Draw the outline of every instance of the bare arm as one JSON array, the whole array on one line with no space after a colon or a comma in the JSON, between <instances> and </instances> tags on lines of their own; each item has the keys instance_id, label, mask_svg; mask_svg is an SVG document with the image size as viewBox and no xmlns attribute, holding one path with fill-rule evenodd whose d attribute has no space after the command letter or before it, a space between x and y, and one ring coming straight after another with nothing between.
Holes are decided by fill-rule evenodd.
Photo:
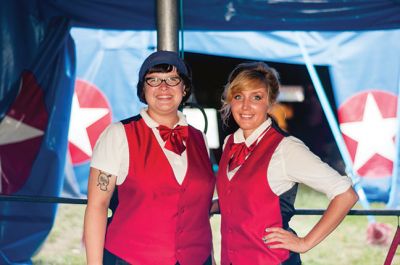
<instances>
[{"instance_id":1,"label":"bare arm","mask_svg":"<svg viewBox=\"0 0 400 265\"><path fill-rule=\"evenodd\" d=\"M353 188L349 188L348 190L338 195L330 202L326 211L318 222L305 237L298 237L292 233L281 228L266 228L267 235L264 238L264 242L271 248L284 248L295 252L302 253L306 252L314 247L329 235L341 222L349 211L357 201L358 197ZM273 242L279 242L276 244L268 245Z\"/></svg>"},{"instance_id":2,"label":"bare arm","mask_svg":"<svg viewBox=\"0 0 400 265\"><path fill-rule=\"evenodd\" d=\"M104 242L106 230L108 209L110 200L115 189L116 177L92 167L90 171L88 186L88 202L85 213L84 222L84 238L86 250L87 262L88 265L103 265L103 256Z\"/></svg>"}]
</instances>

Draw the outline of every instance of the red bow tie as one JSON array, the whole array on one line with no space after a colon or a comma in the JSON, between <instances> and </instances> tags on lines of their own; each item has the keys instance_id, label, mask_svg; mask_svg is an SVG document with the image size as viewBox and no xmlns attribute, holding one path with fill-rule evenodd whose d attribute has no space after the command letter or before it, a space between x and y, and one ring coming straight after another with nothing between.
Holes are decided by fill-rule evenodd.
<instances>
[{"instance_id":1,"label":"red bow tie","mask_svg":"<svg viewBox=\"0 0 400 265\"><path fill-rule=\"evenodd\" d=\"M229 164L228 170L231 171L239 166L243 164L248 154L252 152L256 145L257 141L256 141L249 147L246 146L245 142L239 143L233 143L229 153L229 157L231 157Z\"/></svg>"},{"instance_id":2,"label":"red bow tie","mask_svg":"<svg viewBox=\"0 0 400 265\"><path fill-rule=\"evenodd\" d=\"M184 142L186 142L188 135L188 127L186 126L181 126L179 125L172 129L168 127L163 125L159 125L157 128L159 131L162 138L165 142L165 143L164 147L168 150L169 150L179 155L180 155L184 152L186 148Z\"/></svg>"}]
</instances>

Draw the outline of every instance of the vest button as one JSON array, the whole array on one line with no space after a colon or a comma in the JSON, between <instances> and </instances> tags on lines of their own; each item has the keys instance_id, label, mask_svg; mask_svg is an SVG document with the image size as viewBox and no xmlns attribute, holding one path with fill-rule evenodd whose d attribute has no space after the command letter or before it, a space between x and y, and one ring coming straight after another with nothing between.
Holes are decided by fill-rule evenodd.
<instances>
[{"instance_id":1,"label":"vest button","mask_svg":"<svg viewBox=\"0 0 400 265\"><path fill-rule=\"evenodd\" d=\"M227 194L230 194L231 193L231 189L228 189L227 192Z\"/></svg>"}]
</instances>

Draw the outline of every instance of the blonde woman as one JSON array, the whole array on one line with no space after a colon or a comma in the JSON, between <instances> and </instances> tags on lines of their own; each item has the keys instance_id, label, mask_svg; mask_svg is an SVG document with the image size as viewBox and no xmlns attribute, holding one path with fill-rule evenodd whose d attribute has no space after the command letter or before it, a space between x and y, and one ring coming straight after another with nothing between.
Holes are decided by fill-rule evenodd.
<instances>
[{"instance_id":1,"label":"blonde woman","mask_svg":"<svg viewBox=\"0 0 400 265\"><path fill-rule=\"evenodd\" d=\"M336 228L356 202L358 198L352 187L351 179L340 175L316 156L298 139L287 134L277 126L268 114L279 93L279 81L277 71L261 62L241 63L231 72L223 94L222 118L226 121L231 114L240 128L226 138L217 176L217 187L221 217L222 252L221 265L236 265L249 264L256 265L301 264L299 253L304 253L317 245ZM289 227L289 222L294 213L294 204L298 183L303 183L318 191L326 194L330 201L326 211L317 224L304 236L298 236Z\"/></svg>"}]
</instances>

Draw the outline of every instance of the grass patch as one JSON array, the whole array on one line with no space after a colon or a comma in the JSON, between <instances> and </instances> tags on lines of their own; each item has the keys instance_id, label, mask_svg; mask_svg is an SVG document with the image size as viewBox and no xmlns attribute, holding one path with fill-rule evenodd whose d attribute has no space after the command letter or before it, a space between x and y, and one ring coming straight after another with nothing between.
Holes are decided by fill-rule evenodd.
<instances>
[{"instance_id":1,"label":"grass patch","mask_svg":"<svg viewBox=\"0 0 400 265\"><path fill-rule=\"evenodd\" d=\"M368 224L367 217L361 216L347 216L341 225L326 239L309 252L302 255L303 264L306 265L372 265L383 264L389 248L389 246L375 246L367 244L366 239L366 231ZM59 207L54 227L45 243L37 254L33 259L33 265L81 265L86 264L84 248L82 244L83 220L85 205L70 205L62 204ZM296 201L296 208L315 209L326 208L328 201L325 196L304 186L300 185L299 191ZM319 219L319 216L295 216L291 222L291 227L301 236L306 234ZM220 216L217 215L211 218L211 223L213 229L215 257L219 265L220 241ZM397 217L376 217L378 222L389 224L393 228L391 238L393 237L397 223ZM398 249L392 264L400 264L400 249ZM384 209L384 204L373 204L371 208L378 209ZM355 208L362 209L358 204Z\"/></svg>"},{"instance_id":2,"label":"grass patch","mask_svg":"<svg viewBox=\"0 0 400 265\"><path fill-rule=\"evenodd\" d=\"M83 218L86 205L78 205L60 204L57 213L55 223L46 241L33 259L33 265L81 265L86 264L85 253L82 243L83 227Z\"/></svg>"}]
</instances>

